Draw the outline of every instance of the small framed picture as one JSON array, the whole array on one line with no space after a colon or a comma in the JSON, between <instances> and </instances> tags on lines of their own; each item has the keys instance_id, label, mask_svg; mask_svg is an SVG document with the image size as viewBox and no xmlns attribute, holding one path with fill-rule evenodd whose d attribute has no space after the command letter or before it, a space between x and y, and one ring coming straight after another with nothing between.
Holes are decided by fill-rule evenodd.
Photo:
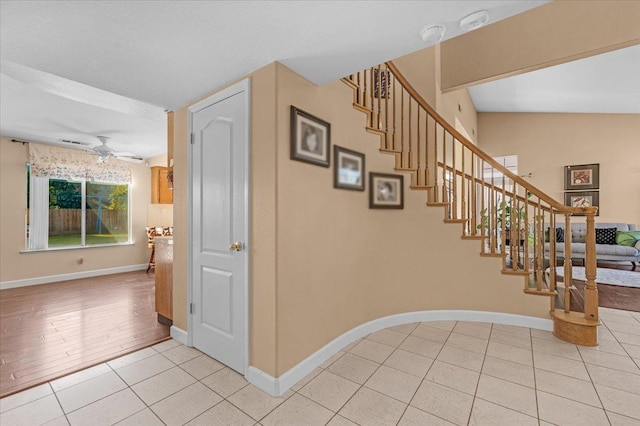
<instances>
[{"instance_id":1,"label":"small framed picture","mask_svg":"<svg viewBox=\"0 0 640 426\"><path fill-rule=\"evenodd\" d=\"M365 175L365 158L364 154L349 150L340 146L334 145L334 188L362 191L366 190L364 181Z\"/></svg>"},{"instance_id":2,"label":"small framed picture","mask_svg":"<svg viewBox=\"0 0 640 426\"><path fill-rule=\"evenodd\" d=\"M299 109L291 105L291 149L290 158L293 160L301 161L325 167L330 167L330 124Z\"/></svg>"},{"instance_id":3,"label":"small framed picture","mask_svg":"<svg viewBox=\"0 0 640 426\"><path fill-rule=\"evenodd\" d=\"M589 164L587 165L577 165L565 166L565 190L576 190L599 189L599 164Z\"/></svg>"},{"instance_id":4,"label":"small framed picture","mask_svg":"<svg viewBox=\"0 0 640 426\"><path fill-rule=\"evenodd\" d=\"M404 205L403 200L403 175L398 175L377 173L369 172L369 207L372 209L403 209Z\"/></svg>"},{"instance_id":5,"label":"small framed picture","mask_svg":"<svg viewBox=\"0 0 640 426\"><path fill-rule=\"evenodd\" d=\"M583 192L565 192L565 205L572 207L598 207L598 211L595 215L599 216L599 191L585 191ZM573 216L584 216L584 214L574 213Z\"/></svg>"}]
</instances>

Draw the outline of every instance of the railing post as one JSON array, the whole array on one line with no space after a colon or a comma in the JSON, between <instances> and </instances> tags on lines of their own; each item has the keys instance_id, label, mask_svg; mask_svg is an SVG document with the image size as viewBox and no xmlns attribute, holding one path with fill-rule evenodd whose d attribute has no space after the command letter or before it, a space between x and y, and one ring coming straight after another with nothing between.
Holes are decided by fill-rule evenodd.
<instances>
[{"instance_id":1,"label":"railing post","mask_svg":"<svg viewBox=\"0 0 640 426\"><path fill-rule=\"evenodd\" d=\"M565 217L565 236L564 240L565 244L564 257L564 278L563 276L565 290L564 293L564 313L570 313L570 289L572 285L572 281L571 236L571 224L570 220L571 214L566 212ZM555 229L550 230L550 241L555 241Z\"/></svg>"},{"instance_id":2,"label":"railing post","mask_svg":"<svg viewBox=\"0 0 640 426\"><path fill-rule=\"evenodd\" d=\"M591 207L586 211L586 223L587 227L586 240L585 271L586 281L584 298L585 304L584 314L586 319L591 320L598 320L598 293L596 281L597 266L595 248L595 223L594 221L597 208Z\"/></svg>"}]
</instances>

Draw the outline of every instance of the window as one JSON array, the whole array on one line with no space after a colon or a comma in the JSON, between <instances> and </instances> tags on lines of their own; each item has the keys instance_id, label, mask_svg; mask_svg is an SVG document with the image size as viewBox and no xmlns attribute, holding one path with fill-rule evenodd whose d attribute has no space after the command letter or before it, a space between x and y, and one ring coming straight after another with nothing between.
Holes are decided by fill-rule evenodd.
<instances>
[{"instance_id":1,"label":"window","mask_svg":"<svg viewBox=\"0 0 640 426\"><path fill-rule=\"evenodd\" d=\"M502 187L503 174L487 163L484 163L483 177L486 182L492 182L497 187ZM508 156L504 156L494 157L492 158L502 165L511 172L517 175L518 173L518 155L510 155ZM511 191L513 186L511 179L507 178L505 185L506 190Z\"/></svg>"},{"instance_id":2,"label":"window","mask_svg":"<svg viewBox=\"0 0 640 426\"><path fill-rule=\"evenodd\" d=\"M129 185L93 182L82 179L69 180L47 177L38 179L30 178L29 192L32 188L35 194L29 194L30 216L34 219L29 223L28 248L36 249L87 246L126 243L130 241L129 224ZM46 214L30 207L40 205L32 199L38 191L38 187L46 184L48 188L45 195L48 199L48 203L39 203L48 207ZM36 220L39 215L41 220Z\"/></svg>"},{"instance_id":3,"label":"window","mask_svg":"<svg viewBox=\"0 0 640 426\"><path fill-rule=\"evenodd\" d=\"M107 163L97 162L95 156L80 150L63 148L49 145L29 143L29 162L27 170L28 181L27 248L33 250L52 248L80 247L126 243L131 241L130 217L130 196L131 168L123 162L115 161Z\"/></svg>"}]
</instances>

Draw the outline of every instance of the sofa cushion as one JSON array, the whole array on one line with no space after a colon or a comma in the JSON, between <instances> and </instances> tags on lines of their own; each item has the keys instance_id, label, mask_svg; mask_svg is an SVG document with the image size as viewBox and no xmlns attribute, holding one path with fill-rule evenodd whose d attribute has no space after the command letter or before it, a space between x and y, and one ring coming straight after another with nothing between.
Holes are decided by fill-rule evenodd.
<instances>
[{"instance_id":1,"label":"sofa cushion","mask_svg":"<svg viewBox=\"0 0 640 426\"><path fill-rule=\"evenodd\" d=\"M572 242L579 242L583 243L586 242L586 223L571 223L571 238ZM602 222L600 223L595 223L595 228L598 229L607 228L611 228L615 227L619 231L634 231L638 230L635 224L619 223L608 223ZM556 226L557 227L564 229L565 227L563 223L557 223ZM546 226L550 226L547 223ZM566 237L566 231L565 234Z\"/></svg>"},{"instance_id":2,"label":"sofa cushion","mask_svg":"<svg viewBox=\"0 0 640 426\"><path fill-rule=\"evenodd\" d=\"M616 236L617 228L604 228L602 229L595 229L595 239L596 244L600 244L615 245L616 243Z\"/></svg>"},{"instance_id":3,"label":"sofa cushion","mask_svg":"<svg viewBox=\"0 0 640 426\"><path fill-rule=\"evenodd\" d=\"M637 241L640 240L640 231L630 231L624 232L618 231L616 235L616 244L624 246L634 246Z\"/></svg>"},{"instance_id":4,"label":"sofa cushion","mask_svg":"<svg viewBox=\"0 0 640 426\"><path fill-rule=\"evenodd\" d=\"M595 244L596 252L596 257L599 255L629 257L639 256L640 243L639 241L638 248L634 247L604 244ZM586 253L586 243L571 243L571 254L582 255ZM556 244L556 252L559 254L564 253L565 248L565 244ZM545 251L549 252L549 243L545 243ZM576 257L582 257L581 255Z\"/></svg>"}]
</instances>

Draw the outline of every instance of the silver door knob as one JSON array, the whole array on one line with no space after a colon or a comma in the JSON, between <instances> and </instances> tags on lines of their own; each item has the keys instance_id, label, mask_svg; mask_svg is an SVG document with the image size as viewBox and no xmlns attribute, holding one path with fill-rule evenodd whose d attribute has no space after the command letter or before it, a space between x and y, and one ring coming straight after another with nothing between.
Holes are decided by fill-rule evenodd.
<instances>
[{"instance_id":1,"label":"silver door knob","mask_svg":"<svg viewBox=\"0 0 640 426\"><path fill-rule=\"evenodd\" d=\"M241 242L234 242L229 246L229 250L232 251L241 251L243 248L243 243Z\"/></svg>"}]
</instances>

